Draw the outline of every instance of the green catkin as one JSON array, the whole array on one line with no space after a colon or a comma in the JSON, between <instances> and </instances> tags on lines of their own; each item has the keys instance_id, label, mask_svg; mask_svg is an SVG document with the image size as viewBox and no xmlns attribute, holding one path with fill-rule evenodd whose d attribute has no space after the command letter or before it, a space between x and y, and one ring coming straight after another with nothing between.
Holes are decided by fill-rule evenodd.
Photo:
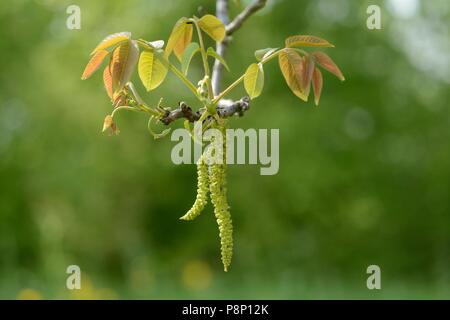
<instances>
[{"instance_id":1,"label":"green catkin","mask_svg":"<svg viewBox=\"0 0 450 320\"><path fill-rule=\"evenodd\" d=\"M211 200L214 207L214 211L218 226L221 245L221 257L225 272L227 272L231 262L233 250L233 239L232 235L233 231L232 221L226 195L226 148L225 129L223 126L221 129L224 139L223 154L223 164L212 164L209 169L209 173Z\"/></svg>"},{"instance_id":2,"label":"green catkin","mask_svg":"<svg viewBox=\"0 0 450 320\"><path fill-rule=\"evenodd\" d=\"M205 207L207 203L208 199L209 186L208 167L204 160L203 154L197 162L197 173L198 177L197 184L197 196L195 201L192 207L184 216L180 217L181 220L189 221L194 219L199 216Z\"/></svg>"}]
</instances>

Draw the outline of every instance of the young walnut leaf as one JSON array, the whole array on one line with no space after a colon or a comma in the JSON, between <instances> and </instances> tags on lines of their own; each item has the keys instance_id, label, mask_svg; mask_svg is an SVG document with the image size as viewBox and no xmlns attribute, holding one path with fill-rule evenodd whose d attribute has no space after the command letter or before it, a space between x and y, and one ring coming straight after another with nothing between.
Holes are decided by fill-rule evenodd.
<instances>
[{"instance_id":1,"label":"young walnut leaf","mask_svg":"<svg viewBox=\"0 0 450 320\"><path fill-rule=\"evenodd\" d=\"M230 70L224 58L218 54L217 53L212 47L209 47L207 50L207 55L212 57L216 59L225 67L227 71L231 71Z\"/></svg>"},{"instance_id":2,"label":"young walnut leaf","mask_svg":"<svg viewBox=\"0 0 450 320\"><path fill-rule=\"evenodd\" d=\"M162 53L155 50L144 50L141 54L139 61L138 70L139 76L143 84L147 91L152 90L156 88L162 83L166 76L168 71L166 62L163 59Z\"/></svg>"},{"instance_id":3,"label":"young walnut leaf","mask_svg":"<svg viewBox=\"0 0 450 320\"><path fill-rule=\"evenodd\" d=\"M187 18L183 17L183 18L179 19L175 25L169 38L165 51L166 57L168 57L171 53L173 51L178 59L181 60L182 55L187 46L191 43L193 31L192 23L187 23L189 22Z\"/></svg>"},{"instance_id":4,"label":"young walnut leaf","mask_svg":"<svg viewBox=\"0 0 450 320\"><path fill-rule=\"evenodd\" d=\"M105 50L99 50L93 55L85 68L81 78L83 80L88 79L101 65L105 57L109 55L109 52Z\"/></svg>"},{"instance_id":5,"label":"young walnut leaf","mask_svg":"<svg viewBox=\"0 0 450 320\"><path fill-rule=\"evenodd\" d=\"M112 77L109 65L107 65L104 70L103 75L103 80L105 89L110 99L113 99L113 92Z\"/></svg>"},{"instance_id":6,"label":"young walnut leaf","mask_svg":"<svg viewBox=\"0 0 450 320\"><path fill-rule=\"evenodd\" d=\"M326 54L318 51L319 52L313 52L312 55L314 58L317 64L318 64L325 69L336 76L340 80L344 82L345 78L342 73L338 67L330 57Z\"/></svg>"},{"instance_id":7,"label":"young walnut leaf","mask_svg":"<svg viewBox=\"0 0 450 320\"><path fill-rule=\"evenodd\" d=\"M112 116L111 115L107 115L104 120L102 131L103 132L104 132L109 129L111 130L111 134L119 134L119 131L116 125L113 120Z\"/></svg>"},{"instance_id":8,"label":"young walnut leaf","mask_svg":"<svg viewBox=\"0 0 450 320\"><path fill-rule=\"evenodd\" d=\"M305 82L304 74L305 70L304 65L304 60L296 51L292 49L286 48L280 52L279 57L279 65L283 75L289 87L295 95L301 99L306 102L309 99L304 90Z\"/></svg>"},{"instance_id":9,"label":"young walnut leaf","mask_svg":"<svg viewBox=\"0 0 450 320\"><path fill-rule=\"evenodd\" d=\"M302 89L305 94L307 97L309 96L311 83L315 66L314 60L310 57L308 56L304 56L306 57L302 58L303 62L302 77Z\"/></svg>"},{"instance_id":10,"label":"young walnut leaf","mask_svg":"<svg viewBox=\"0 0 450 320\"><path fill-rule=\"evenodd\" d=\"M112 58L110 62L110 67L112 78L113 88L113 92L117 92L121 90L131 78L132 73L137 63L139 55L139 49L136 41L127 41L129 42L119 45L113 52Z\"/></svg>"},{"instance_id":11,"label":"young walnut leaf","mask_svg":"<svg viewBox=\"0 0 450 320\"><path fill-rule=\"evenodd\" d=\"M112 46L119 44L128 40L132 37L130 32L119 32L121 33L116 33L108 36L100 42L98 46L92 51L91 55L95 54L98 51L107 49Z\"/></svg>"},{"instance_id":12,"label":"young walnut leaf","mask_svg":"<svg viewBox=\"0 0 450 320\"><path fill-rule=\"evenodd\" d=\"M313 36L309 35L296 35L290 37L285 40L285 43L286 47L308 46L323 47L334 47L334 45L333 45L327 41L318 37Z\"/></svg>"},{"instance_id":13,"label":"young walnut leaf","mask_svg":"<svg viewBox=\"0 0 450 320\"><path fill-rule=\"evenodd\" d=\"M149 41L143 39L139 39L137 43L144 47L144 49L161 49L163 48L165 43L163 40Z\"/></svg>"},{"instance_id":14,"label":"young walnut leaf","mask_svg":"<svg viewBox=\"0 0 450 320\"><path fill-rule=\"evenodd\" d=\"M323 78L321 72L318 68L315 68L313 73L312 82L313 90L315 99L315 103L317 107L319 104L321 94L323 86Z\"/></svg>"},{"instance_id":15,"label":"young walnut leaf","mask_svg":"<svg viewBox=\"0 0 450 320\"><path fill-rule=\"evenodd\" d=\"M181 61L181 65L182 71L184 75L187 75L190 63L194 56L199 52L200 52L199 46L196 42L192 42L185 50L182 57Z\"/></svg>"},{"instance_id":16,"label":"young walnut leaf","mask_svg":"<svg viewBox=\"0 0 450 320\"><path fill-rule=\"evenodd\" d=\"M225 27L221 21L216 17L212 15L206 15L204 16L198 20L198 24L200 28L214 40L217 42L221 42L225 37L226 33Z\"/></svg>"},{"instance_id":17,"label":"young walnut leaf","mask_svg":"<svg viewBox=\"0 0 450 320\"><path fill-rule=\"evenodd\" d=\"M103 132L104 132L112 127L114 123L112 118L111 115L107 115L104 120L102 131Z\"/></svg>"},{"instance_id":18,"label":"young walnut leaf","mask_svg":"<svg viewBox=\"0 0 450 320\"><path fill-rule=\"evenodd\" d=\"M267 49L262 49L255 51L255 58L258 60L256 61L261 61L275 52L278 48L265 48Z\"/></svg>"},{"instance_id":19,"label":"young walnut leaf","mask_svg":"<svg viewBox=\"0 0 450 320\"><path fill-rule=\"evenodd\" d=\"M244 88L252 100L257 97L261 94L264 84L264 72L261 64L253 63L248 67L244 76Z\"/></svg>"}]
</instances>

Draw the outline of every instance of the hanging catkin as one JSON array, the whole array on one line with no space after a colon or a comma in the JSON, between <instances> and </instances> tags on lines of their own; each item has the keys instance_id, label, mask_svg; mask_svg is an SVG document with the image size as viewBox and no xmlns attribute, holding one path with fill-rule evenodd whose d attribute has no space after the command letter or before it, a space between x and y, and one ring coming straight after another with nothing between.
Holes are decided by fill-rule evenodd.
<instances>
[{"instance_id":1,"label":"hanging catkin","mask_svg":"<svg viewBox=\"0 0 450 320\"><path fill-rule=\"evenodd\" d=\"M192 207L184 216L180 217L181 220L192 220L199 216L203 210L207 203L208 198L209 187L208 166L205 162L204 155L202 155L197 163L197 176L198 174L197 183L197 196L195 201Z\"/></svg>"},{"instance_id":2,"label":"hanging catkin","mask_svg":"<svg viewBox=\"0 0 450 320\"><path fill-rule=\"evenodd\" d=\"M223 148L222 150L223 164L212 164L209 169L210 190L211 196L211 201L214 207L214 211L218 226L221 245L221 257L224 268L226 272L231 263L233 247L233 239L232 235L233 231L232 222L226 195L226 141L225 128L221 126L221 130L223 138Z\"/></svg>"}]
</instances>

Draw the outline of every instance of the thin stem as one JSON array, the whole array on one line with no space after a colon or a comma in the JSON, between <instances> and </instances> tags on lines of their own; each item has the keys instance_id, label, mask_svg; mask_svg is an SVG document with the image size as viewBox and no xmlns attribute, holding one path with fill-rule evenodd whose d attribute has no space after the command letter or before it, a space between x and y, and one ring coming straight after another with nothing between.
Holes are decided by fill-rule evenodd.
<instances>
[{"instance_id":1,"label":"thin stem","mask_svg":"<svg viewBox=\"0 0 450 320\"><path fill-rule=\"evenodd\" d=\"M207 58L207 54L205 48L202 35L201 30L198 24L197 19L193 18L195 19L191 19L193 22L196 28L199 40L200 50L202 58L207 87L209 100L210 99L211 101L214 97L211 81L211 75Z\"/></svg>"},{"instance_id":2,"label":"thin stem","mask_svg":"<svg viewBox=\"0 0 450 320\"><path fill-rule=\"evenodd\" d=\"M233 89L238 85L244 80L245 74L242 75L242 76L235 81L224 90L217 96L216 96L212 102L212 103L214 106L222 99Z\"/></svg>"},{"instance_id":3,"label":"thin stem","mask_svg":"<svg viewBox=\"0 0 450 320\"><path fill-rule=\"evenodd\" d=\"M128 106L118 106L120 107L116 107L111 114L112 119L113 118L116 112L120 111L121 110L126 110L138 112L146 112L146 111L132 107Z\"/></svg>"},{"instance_id":4,"label":"thin stem","mask_svg":"<svg viewBox=\"0 0 450 320\"><path fill-rule=\"evenodd\" d=\"M169 69L189 88L193 93L198 100L202 101L200 96L197 91L197 89L187 77L185 77L183 73L179 70L172 64L169 61L168 63Z\"/></svg>"},{"instance_id":5,"label":"thin stem","mask_svg":"<svg viewBox=\"0 0 450 320\"><path fill-rule=\"evenodd\" d=\"M224 98L227 94L244 80L245 74L245 73L235 81L224 90L216 97L213 99L212 103L215 107L219 101ZM268 62L277 56L278 56L282 49L276 51L264 59L259 63L264 64Z\"/></svg>"},{"instance_id":6,"label":"thin stem","mask_svg":"<svg viewBox=\"0 0 450 320\"><path fill-rule=\"evenodd\" d=\"M242 12L237 16L236 16L234 20L227 25L226 28L227 35L230 35L240 28L245 21L253 14L264 7L266 4L267 0L254 0L251 4L246 7L243 12Z\"/></svg>"}]
</instances>

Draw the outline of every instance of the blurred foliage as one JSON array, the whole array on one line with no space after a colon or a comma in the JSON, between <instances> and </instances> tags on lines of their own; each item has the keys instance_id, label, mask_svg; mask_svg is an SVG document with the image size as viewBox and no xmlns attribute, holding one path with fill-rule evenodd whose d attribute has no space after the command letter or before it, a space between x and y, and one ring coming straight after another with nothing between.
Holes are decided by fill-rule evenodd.
<instances>
[{"instance_id":1,"label":"blurred foliage","mask_svg":"<svg viewBox=\"0 0 450 320\"><path fill-rule=\"evenodd\" d=\"M117 120L122 134L112 137L100 133L104 116L111 110L98 73L88 83L79 80L91 50L105 35L125 30L148 40L166 39L178 17L214 11L214 1L208 0L143 0L75 1L81 8L82 30L66 29L66 8L73 0L0 1L0 298L10 298L450 298L450 180L449 41L450 3L446 0L421 1L405 0L376 1L324 0L269 0L268 6L236 33L226 57L232 73L225 76L225 83L240 75L253 60L254 50L282 44L287 35L312 33L337 45L331 52L347 78L343 84L327 73L320 107L303 103L289 92L275 62L266 66L266 88L245 117L231 121L233 127L280 128L280 172L274 176L260 176L258 166L229 166L229 196L235 228L235 255L231 271L223 274L219 258L217 227L210 208L192 224L177 220L190 207L195 195L195 166L176 166L170 161L171 139L154 141L146 130L146 119L135 113L123 113ZM181 100L194 102L172 74L167 83L148 95L138 86L148 103L156 103L162 95L170 106ZM382 267L382 290L377 292L366 290L366 267L372 263ZM67 265L78 264L82 271L82 291L70 292L65 287ZM366 28L368 3L381 5L383 29L371 31ZM232 15L242 9L231 1ZM198 60L191 67L200 74L201 66ZM233 94L238 99L244 92L241 87Z\"/></svg>"}]
</instances>

